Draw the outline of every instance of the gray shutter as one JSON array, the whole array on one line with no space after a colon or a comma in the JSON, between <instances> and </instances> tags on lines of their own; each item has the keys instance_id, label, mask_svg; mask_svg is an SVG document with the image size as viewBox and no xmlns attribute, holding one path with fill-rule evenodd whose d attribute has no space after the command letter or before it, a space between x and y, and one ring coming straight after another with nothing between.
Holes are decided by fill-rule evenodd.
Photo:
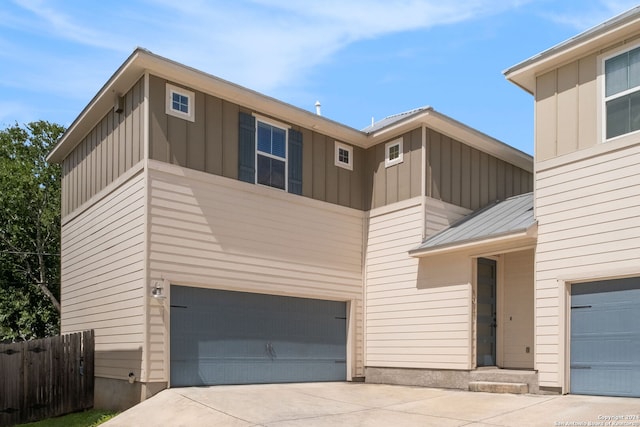
<instances>
[{"instance_id":1,"label":"gray shutter","mask_svg":"<svg viewBox=\"0 0 640 427\"><path fill-rule=\"evenodd\" d=\"M238 160L239 164L238 175L239 180L255 184L255 117L250 114L239 112L239 137Z\"/></svg>"},{"instance_id":2,"label":"gray shutter","mask_svg":"<svg viewBox=\"0 0 640 427\"><path fill-rule=\"evenodd\" d=\"M302 133L293 129L289 129L288 154L288 191L291 193L301 195L302 193L302 151L303 147L302 140Z\"/></svg>"}]
</instances>

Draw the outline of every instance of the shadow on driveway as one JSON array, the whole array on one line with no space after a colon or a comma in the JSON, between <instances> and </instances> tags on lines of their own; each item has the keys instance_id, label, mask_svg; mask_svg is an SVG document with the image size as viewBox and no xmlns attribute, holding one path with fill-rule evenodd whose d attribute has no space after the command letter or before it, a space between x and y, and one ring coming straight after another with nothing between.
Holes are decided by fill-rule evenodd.
<instances>
[{"instance_id":1,"label":"shadow on driveway","mask_svg":"<svg viewBox=\"0 0 640 427\"><path fill-rule=\"evenodd\" d=\"M304 426L530 426L608 425L640 426L640 399L573 395L564 396L496 394L416 387L341 382L334 383L276 384L178 388L168 389L117 416L103 425L107 427L158 426L264 426L269 427ZM627 415L628 419L613 418Z\"/></svg>"}]
</instances>

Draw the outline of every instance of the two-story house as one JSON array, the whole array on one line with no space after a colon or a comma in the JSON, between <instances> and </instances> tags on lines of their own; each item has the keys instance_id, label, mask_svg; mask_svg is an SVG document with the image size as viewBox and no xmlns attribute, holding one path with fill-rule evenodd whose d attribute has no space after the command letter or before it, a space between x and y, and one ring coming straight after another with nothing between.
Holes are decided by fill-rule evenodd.
<instances>
[{"instance_id":1,"label":"two-story house","mask_svg":"<svg viewBox=\"0 0 640 427\"><path fill-rule=\"evenodd\" d=\"M640 7L636 7L505 71L506 78L535 96L535 214L538 224L538 234L535 252L535 363L541 388L566 393L640 396L640 219Z\"/></svg>"},{"instance_id":2,"label":"two-story house","mask_svg":"<svg viewBox=\"0 0 640 427\"><path fill-rule=\"evenodd\" d=\"M534 369L534 294L533 279L535 223L531 214L533 179L532 157L427 107L390 117L360 131L138 48L103 86L51 151L48 160L62 164L62 333L94 328L96 339L96 406L124 408L170 386L358 379L467 388L478 365ZM429 239L453 223L457 226Z\"/></svg>"}]
</instances>

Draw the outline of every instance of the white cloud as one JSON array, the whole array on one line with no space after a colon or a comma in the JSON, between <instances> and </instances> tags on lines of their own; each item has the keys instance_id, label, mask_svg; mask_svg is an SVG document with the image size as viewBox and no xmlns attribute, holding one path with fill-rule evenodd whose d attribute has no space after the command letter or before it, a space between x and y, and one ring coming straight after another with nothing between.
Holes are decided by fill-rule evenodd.
<instances>
[{"instance_id":1,"label":"white cloud","mask_svg":"<svg viewBox=\"0 0 640 427\"><path fill-rule=\"evenodd\" d=\"M96 2L91 2L91 7L74 7L63 1L21 0L17 2L32 18L28 21L30 31L40 31L77 44L119 53L129 52L136 46L144 46L157 53L261 91L272 91L298 79L314 67L331 59L333 55L348 44L393 33L455 23L506 10L521 5L522 0L503 1L497 7L494 0L461 0L454 2L444 2L440 0L402 0L398 1L332 0L320 2L303 2L284 0L211 1L197 0L145 0L137 3L133 1L117 7L108 2L108 6L99 10L100 16L87 16L88 10L96 9Z\"/></svg>"},{"instance_id":2,"label":"white cloud","mask_svg":"<svg viewBox=\"0 0 640 427\"><path fill-rule=\"evenodd\" d=\"M600 0L591 5L587 2L583 3L581 8L575 8L568 12L546 13L545 16L555 22L572 28L579 31L584 31L609 19L634 7L638 6L637 2L633 1L607 0Z\"/></svg>"}]
</instances>

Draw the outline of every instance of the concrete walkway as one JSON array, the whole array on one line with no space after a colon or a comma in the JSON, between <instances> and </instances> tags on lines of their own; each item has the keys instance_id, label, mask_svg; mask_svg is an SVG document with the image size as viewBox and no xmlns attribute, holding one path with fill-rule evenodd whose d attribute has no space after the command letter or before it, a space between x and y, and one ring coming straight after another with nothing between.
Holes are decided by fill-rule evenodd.
<instances>
[{"instance_id":1,"label":"concrete walkway","mask_svg":"<svg viewBox=\"0 0 640 427\"><path fill-rule=\"evenodd\" d=\"M268 427L311 426L526 426L615 425L640 426L640 399L572 395L564 396L493 394L439 389L356 383L308 383L180 388L168 389L117 416L102 426L108 427L125 426L264 426Z\"/></svg>"}]
</instances>

